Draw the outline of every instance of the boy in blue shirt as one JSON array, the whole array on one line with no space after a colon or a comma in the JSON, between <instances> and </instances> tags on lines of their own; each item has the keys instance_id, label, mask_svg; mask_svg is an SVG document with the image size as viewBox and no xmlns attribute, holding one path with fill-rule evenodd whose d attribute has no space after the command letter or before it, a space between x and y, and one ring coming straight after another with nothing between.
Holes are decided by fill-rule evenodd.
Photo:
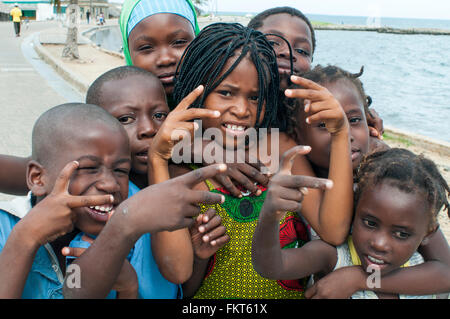
<instances>
[{"instance_id":1,"label":"boy in blue shirt","mask_svg":"<svg viewBox=\"0 0 450 319\"><path fill-rule=\"evenodd\" d=\"M165 183L142 191L142 195L126 200L128 193L128 176L131 165L129 140L123 126L105 110L97 106L78 103L70 103L55 107L44 113L38 120L33 129L32 158L27 167L27 182L30 192L27 198L17 198L11 202L0 204L0 298L62 298L62 285L66 271L65 258L61 251L80 232L97 236L116 210L123 213L125 206L128 219L126 225L131 225L138 238L149 232L186 227L200 210L186 211L185 207L193 205L198 194L194 196L188 186L189 175L174 185ZM126 260L118 265L119 273L107 290L116 289L118 298L134 298L138 296L138 286L136 272ZM163 203L165 198L170 199L173 191L189 194L171 209L162 210L155 202L156 197ZM216 173L218 167L211 167L209 175Z\"/></svg>"}]
</instances>

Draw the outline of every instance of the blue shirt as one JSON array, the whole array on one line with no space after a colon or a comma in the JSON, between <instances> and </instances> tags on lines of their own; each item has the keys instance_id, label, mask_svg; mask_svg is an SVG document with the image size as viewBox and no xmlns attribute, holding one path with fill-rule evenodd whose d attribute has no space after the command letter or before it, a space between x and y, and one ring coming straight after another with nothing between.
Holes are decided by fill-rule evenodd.
<instances>
[{"instance_id":1,"label":"blue shirt","mask_svg":"<svg viewBox=\"0 0 450 319\"><path fill-rule=\"evenodd\" d=\"M172 299L181 298L181 287L168 281L162 276L154 259L152 254L151 243L151 237L149 233L139 238L129 256L128 259L135 270L139 281L139 298L150 299ZM61 271L55 255L51 247L48 244L39 248L34 261L21 298L51 299L58 298L63 298L62 289L63 279ZM14 225L21 219L4 211L0 210L0 253ZM80 247L85 248L89 247L89 243L82 241L81 238L82 234L78 234L70 244L73 247ZM129 184L129 198L139 191L138 187L130 181ZM113 290L108 296L108 298L115 298L115 293Z\"/></svg>"},{"instance_id":2,"label":"blue shirt","mask_svg":"<svg viewBox=\"0 0 450 319\"><path fill-rule=\"evenodd\" d=\"M63 277L58 262L51 246L49 244L40 247L37 252L23 290L22 298L27 299L63 299L62 289ZM13 228L21 219L8 213L0 209L0 252L1 252Z\"/></svg>"}]
</instances>

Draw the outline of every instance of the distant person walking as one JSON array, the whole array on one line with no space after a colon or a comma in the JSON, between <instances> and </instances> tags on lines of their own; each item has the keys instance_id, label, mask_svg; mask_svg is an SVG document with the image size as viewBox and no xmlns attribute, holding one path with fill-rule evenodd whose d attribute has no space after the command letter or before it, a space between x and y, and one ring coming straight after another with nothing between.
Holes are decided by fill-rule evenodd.
<instances>
[{"instance_id":1,"label":"distant person walking","mask_svg":"<svg viewBox=\"0 0 450 319\"><path fill-rule=\"evenodd\" d=\"M12 16L16 37L19 37L20 35L20 29L22 13L21 9L19 8L17 2L16 4L15 2L14 7L10 12L11 17Z\"/></svg>"},{"instance_id":2,"label":"distant person walking","mask_svg":"<svg viewBox=\"0 0 450 319\"><path fill-rule=\"evenodd\" d=\"M87 24L91 23L90 22L90 12L88 9L86 13Z\"/></svg>"}]
</instances>

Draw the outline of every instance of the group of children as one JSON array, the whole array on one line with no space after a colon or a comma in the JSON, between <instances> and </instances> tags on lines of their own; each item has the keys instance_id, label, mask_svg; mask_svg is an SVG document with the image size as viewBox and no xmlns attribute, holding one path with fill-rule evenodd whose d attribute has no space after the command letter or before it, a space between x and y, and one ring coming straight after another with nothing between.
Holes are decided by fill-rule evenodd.
<instances>
[{"instance_id":1,"label":"group of children","mask_svg":"<svg viewBox=\"0 0 450 319\"><path fill-rule=\"evenodd\" d=\"M391 149L380 140L382 128L369 109L371 98L366 95L359 77L336 66L311 66L316 43L313 29L308 19L298 10L288 7L269 9L255 16L246 28L239 24L216 23L199 30L193 5L190 1L125 0L120 19L127 65L108 71L93 82L87 93L86 103L68 103L51 108L39 118L33 129L31 158L0 157L1 191L28 195L0 205L0 298L267 298L372 298L423 297L450 292L450 249L437 223L437 215L443 207L448 210L448 186L433 162L403 149ZM236 152L265 147L280 164L275 171L263 175L260 169L265 163L242 163L210 164L206 161L175 164L171 159L177 142L196 133L199 119L202 130L215 129L223 134L202 142L204 148L220 148ZM251 145L238 137L251 128L271 134L279 130L277 153L266 137ZM368 279L374 267L380 274L379 285L368 285Z\"/></svg>"}]
</instances>

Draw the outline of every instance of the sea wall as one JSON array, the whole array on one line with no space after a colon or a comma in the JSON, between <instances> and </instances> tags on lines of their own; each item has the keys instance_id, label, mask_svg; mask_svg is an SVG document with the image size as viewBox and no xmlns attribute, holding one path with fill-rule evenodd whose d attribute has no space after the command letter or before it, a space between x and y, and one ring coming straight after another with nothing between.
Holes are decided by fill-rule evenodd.
<instances>
[{"instance_id":1,"label":"sea wall","mask_svg":"<svg viewBox=\"0 0 450 319\"><path fill-rule=\"evenodd\" d=\"M450 30L437 29L415 28L410 28L404 29L402 28L380 27L360 26L346 25L322 24L311 23L315 30L331 30L354 31L368 31L382 33L387 33L407 35L408 34L415 35L419 34L430 35L450 35Z\"/></svg>"}]
</instances>

